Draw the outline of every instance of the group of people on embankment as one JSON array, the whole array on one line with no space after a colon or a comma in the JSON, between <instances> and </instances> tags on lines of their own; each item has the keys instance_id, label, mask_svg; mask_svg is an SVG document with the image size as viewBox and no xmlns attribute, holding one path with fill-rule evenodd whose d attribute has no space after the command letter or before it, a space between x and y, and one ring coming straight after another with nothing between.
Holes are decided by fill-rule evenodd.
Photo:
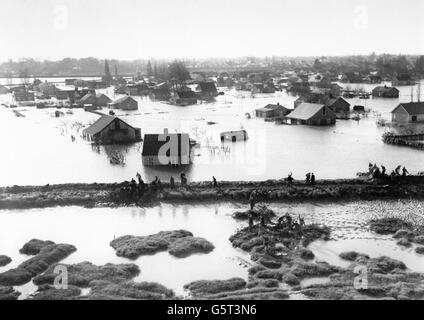
<instances>
[{"instance_id":1,"label":"group of people on embankment","mask_svg":"<svg viewBox=\"0 0 424 320\"><path fill-rule=\"evenodd\" d=\"M405 177L409 175L409 173L405 166L399 165L393 170L391 171L390 175L387 174L387 170L385 166L381 164L381 168L375 164L369 163L368 169L368 173L372 178L377 179L385 179L389 178L394 179L398 177Z\"/></svg>"}]
</instances>

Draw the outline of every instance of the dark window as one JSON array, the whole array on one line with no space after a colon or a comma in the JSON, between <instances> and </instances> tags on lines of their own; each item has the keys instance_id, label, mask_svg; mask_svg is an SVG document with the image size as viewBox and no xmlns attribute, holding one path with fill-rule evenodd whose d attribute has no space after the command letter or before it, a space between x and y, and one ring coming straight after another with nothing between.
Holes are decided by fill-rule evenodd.
<instances>
[{"instance_id":1,"label":"dark window","mask_svg":"<svg viewBox=\"0 0 424 320\"><path fill-rule=\"evenodd\" d=\"M325 117L326 113L326 109L325 106L322 110L322 113Z\"/></svg>"},{"instance_id":2,"label":"dark window","mask_svg":"<svg viewBox=\"0 0 424 320\"><path fill-rule=\"evenodd\" d=\"M412 116L412 120L413 122L417 121L417 116Z\"/></svg>"}]
</instances>

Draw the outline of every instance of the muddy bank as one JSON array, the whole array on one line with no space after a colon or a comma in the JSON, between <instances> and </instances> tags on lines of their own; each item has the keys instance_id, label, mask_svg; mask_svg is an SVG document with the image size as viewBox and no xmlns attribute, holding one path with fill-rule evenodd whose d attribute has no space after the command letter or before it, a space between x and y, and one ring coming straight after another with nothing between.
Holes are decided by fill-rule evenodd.
<instances>
[{"instance_id":1,"label":"muddy bank","mask_svg":"<svg viewBox=\"0 0 424 320\"><path fill-rule=\"evenodd\" d=\"M0 267L6 266L8 264L13 260L8 256L4 255L0 255Z\"/></svg>"},{"instance_id":2,"label":"muddy bank","mask_svg":"<svg viewBox=\"0 0 424 320\"><path fill-rule=\"evenodd\" d=\"M410 221L406 221L405 219L389 217L383 218L370 220L370 229L374 232L384 235L392 235L393 238L398 240L397 244L404 247L411 247L413 243L417 246L414 251L419 254L424 254L424 226Z\"/></svg>"},{"instance_id":3,"label":"muddy bank","mask_svg":"<svg viewBox=\"0 0 424 320\"><path fill-rule=\"evenodd\" d=\"M131 193L124 183L104 184L72 184L37 186L17 186L0 188L0 209L31 208L72 205L85 206L106 206L135 204L140 206L151 205L156 202L229 201L247 202L252 191L257 190L257 201L276 202L280 201L325 200L362 200L412 198L420 199L424 198L424 176L409 176L407 177L400 177L395 181L378 181L361 179L341 180L318 180L314 186L306 185L300 180L289 186L284 180L272 180L260 182L219 182L218 187L214 188L211 182L193 182L187 187L182 187L178 184L172 189L168 183L162 183L162 189L147 187L142 191Z\"/></svg>"},{"instance_id":4,"label":"muddy bank","mask_svg":"<svg viewBox=\"0 0 424 320\"><path fill-rule=\"evenodd\" d=\"M64 259L76 250L74 246L67 244L58 244L48 241L44 242L39 240L34 240L39 244L44 244L39 249L38 253L33 257L23 262L15 268L6 271L0 274L0 285L9 286L22 285L30 281L34 277L42 273L48 269L48 267Z\"/></svg>"},{"instance_id":5,"label":"muddy bank","mask_svg":"<svg viewBox=\"0 0 424 320\"><path fill-rule=\"evenodd\" d=\"M208 253L214 249L214 245L205 239L193 236L191 232L184 230L175 230L173 231L162 231L156 234L145 236L135 236L127 235L114 239L110 244L116 251L116 255L132 259L136 259L140 256L154 254L163 251L167 251L172 255L181 258L187 257L195 253Z\"/></svg>"},{"instance_id":6,"label":"muddy bank","mask_svg":"<svg viewBox=\"0 0 424 320\"><path fill-rule=\"evenodd\" d=\"M45 273L34 278L34 283L39 286L38 291L29 299L46 300L74 300L78 299L91 300L113 300L136 299L143 299L154 300L175 298L173 291L160 284L153 282L134 282L131 280L140 273L139 267L134 264L107 264L102 266L98 266L88 262L83 262L72 265L62 265L68 272L68 289L58 289L52 286L57 275L54 272L55 265L51 266ZM82 288L89 288L88 294L82 295Z\"/></svg>"},{"instance_id":7,"label":"muddy bank","mask_svg":"<svg viewBox=\"0 0 424 320\"><path fill-rule=\"evenodd\" d=\"M371 258L356 252L356 257L348 268L333 274L329 277L330 281L323 284L313 284L301 290L300 293L312 299L350 300L379 299L394 299L398 300L421 299L424 297L424 275L417 273L407 271L404 263L387 257ZM352 253L347 256L352 257Z\"/></svg>"}]
</instances>

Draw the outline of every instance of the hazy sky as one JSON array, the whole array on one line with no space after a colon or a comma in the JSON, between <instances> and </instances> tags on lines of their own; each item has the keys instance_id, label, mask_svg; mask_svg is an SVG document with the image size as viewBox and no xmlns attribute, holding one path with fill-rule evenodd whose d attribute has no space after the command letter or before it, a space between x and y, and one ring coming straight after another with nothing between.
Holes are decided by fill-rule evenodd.
<instances>
[{"instance_id":1,"label":"hazy sky","mask_svg":"<svg viewBox=\"0 0 424 320\"><path fill-rule=\"evenodd\" d=\"M11 58L32 57L39 59L59 59L65 57L83 57L116 58L121 59L183 57L228 57L252 55L261 56L286 56L335 55L381 53L424 53L424 18L424 0L214 0L0 0L0 61Z\"/></svg>"}]
</instances>

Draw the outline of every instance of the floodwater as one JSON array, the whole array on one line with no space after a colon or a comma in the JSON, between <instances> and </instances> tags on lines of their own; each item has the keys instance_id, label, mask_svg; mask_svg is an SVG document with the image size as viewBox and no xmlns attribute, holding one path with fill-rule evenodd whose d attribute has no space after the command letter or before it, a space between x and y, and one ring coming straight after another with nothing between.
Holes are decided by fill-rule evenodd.
<instances>
[{"instance_id":1,"label":"floodwater","mask_svg":"<svg viewBox=\"0 0 424 320\"><path fill-rule=\"evenodd\" d=\"M172 106L162 102L154 102L145 97L138 97L139 111L118 111L117 115L132 125L141 128L142 133L161 133L165 127L171 131L188 132L192 138L199 142L201 146L193 150L193 164L187 168L174 170L143 167L141 161L142 143L115 148L109 147L93 150L89 144L81 139L82 129L97 119L97 115L79 109L68 115L63 108L64 116L56 118L52 116L54 109L37 109L33 107L20 107L16 108L26 117L16 117L11 109L0 106L0 134L3 150L0 159L0 185L38 185L74 182L113 182L131 179L139 171L146 181L157 175L164 181L168 181L171 175L177 176L184 170L190 181L211 180L212 174L219 180L262 180L284 178L291 171L296 179L303 179L306 172L313 171L317 178L354 178L357 172L367 170L369 162L383 164L390 170L401 164L406 166L411 174L424 171L424 151L383 144L381 136L388 129L375 125L378 118L390 120L390 111L401 101L410 101L411 87L400 87L401 99L350 99L352 105L363 105L372 111L358 122L350 120L338 120L335 126L328 127L296 126L279 125L256 118L246 119L245 115L269 103L278 103L292 108L295 98L283 92L272 94L259 94L252 98L250 93L225 89L225 95L217 97L215 102L185 107ZM220 131L246 129L250 138L247 142L225 143L223 152L219 138ZM110 163L110 154L119 153L124 160L122 164L114 165ZM99 90L116 99L112 88ZM1 95L0 103L9 102L10 95ZM370 91L375 85L357 85ZM71 134L76 138L74 143L71 139ZM213 147L218 147L215 152L211 151ZM217 122L213 126L207 122Z\"/></svg>"},{"instance_id":2,"label":"floodwater","mask_svg":"<svg viewBox=\"0 0 424 320\"><path fill-rule=\"evenodd\" d=\"M12 261L9 265L0 268L0 273L18 265L29 257L19 253L19 249L28 241L34 238L75 245L78 250L61 262L68 264L89 261L99 266L108 263L136 263L142 272L133 280L138 281L152 281L160 283L172 289L179 295L184 295L183 286L192 281L206 279L226 279L234 277L247 278L247 267L250 263L248 254L232 247L229 238L241 224L230 217L235 208L233 205L163 205L151 208L126 207L122 208L101 208L87 209L79 207L68 207L26 210L0 211L0 225L10 231L0 233L0 253L11 257ZM207 254L195 254L185 258L177 258L165 252L140 257L134 260L116 256L115 251L109 244L115 237L126 235L147 235L166 230L178 230L183 229L192 232L194 236L203 237L214 244L215 249ZM37 288L30 283L17 288L26 296Z\"/></svg>"},{"instance_id":3,"label":"floodwater","mask_svg":"<svg viewBox=\"0 0 424 320\"><path fill-rule=\"evenodd\" d=\"M293 217L304 216L306 223L312 223L323 224L331 228L331 241L315 241L308 246L314 252L316 261L325 261L333 265L347 267L350 263L340 258L339 254L343 252L354 251L374 257L386 256L404 262L409 269L416 272L424 272L424 256L415 253L416 244L408 248L397 245L398 239L393 239L391 235L379 235L370 231L368 222L374 218L389 217L399 217L421 225L424 221L424 201L407 201L364 201L340 203L306 203L289 205L271 205L271 208L281 211L289 212Z\"/></svg>"},{"instance_id":4,"label":"floodwater","mask_svg":"<svg viewBox=\"0 0 424 320\"><path fill-rule=\"evenodd\" d=\"M127 207L123 208L97 208L65 207L24 210L0 210L0 223L3 227L0 236L0 254L6 254L12 258L12 263L0 269L1 273L29 258L19 253L19 249L28 241L33 238L76 245L77 250L62 262L71 264L88 261L98 265L109 263L125 263L134 262L140 267L141 273L134 281L155 281L173 289L178 295L186 295L182 286L192 281L204 279L227 279L233 277L247 278L247 268L252 264L247 253L232 247L229 238L239 228L244 227L247 223L234 220L230 215L235 211L240 210L240 205L229 203L220 204L176 205L164 205L148 208ZM337 256L342 252L351 250L377 257L384 255L403 261L410 270L424 273L424 256L415 254L414 247L406 248L398 246L395 239L371 233L368 228L368 221L374 217L395 216L424 218L422 201L361 201L359 202L277 204L269 206L279 214L289 212L295 219L299 215L304 217L307 224L317 223L329 226L332 232L330 242L316 241L310 244L309 248L314 252L316 261L325 261L345 268L349 264ZM117 256L109 244L113 238L125 235L148 235L164 230L174 230L184 229L192 232L196 236L203 237L215 244L215 248L210 254L196 254L186 258L176 258L165 252L140 257L133 261ZM22 298L35 291L36 287L31 283L16 288L23 293ZM302 281L302 286L327 282L326 278L317 277Z\"/></svg>"}]
</instances>

